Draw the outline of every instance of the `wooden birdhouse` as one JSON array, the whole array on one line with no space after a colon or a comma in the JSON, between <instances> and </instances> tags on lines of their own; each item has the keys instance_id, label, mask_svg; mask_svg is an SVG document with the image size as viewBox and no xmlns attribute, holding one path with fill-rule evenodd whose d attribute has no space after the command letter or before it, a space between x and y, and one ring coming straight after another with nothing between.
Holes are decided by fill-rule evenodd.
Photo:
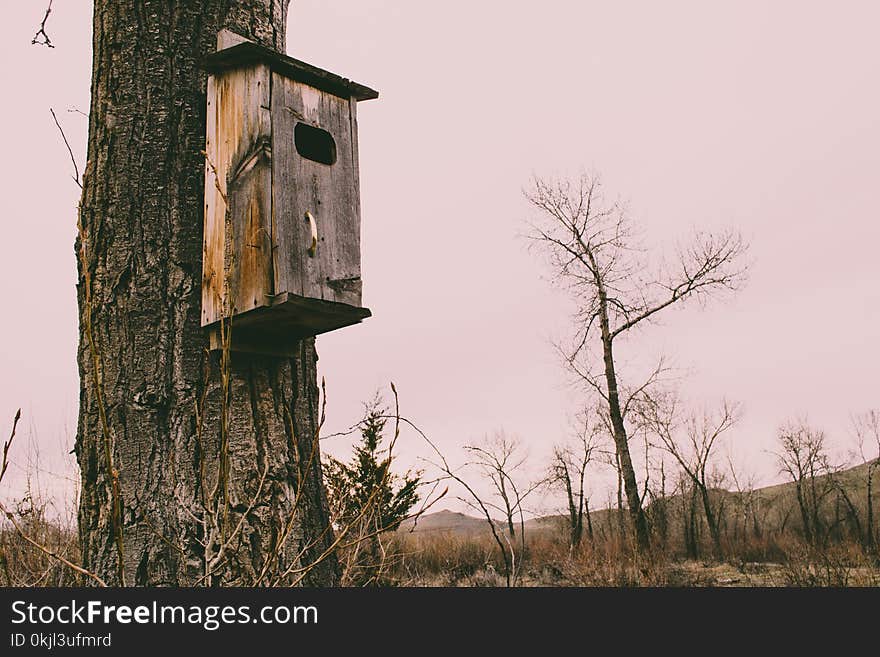
<instances>
[{"instance_id":1,"label":"wooden birdhouse","mask_svg":"<svg viewBox=\"0 0 880 657\"><path fill-rule=\"evenodd\" d=\"M204 239L201 324L210 330L212 348L218 348L221 320L232 320L232 349L285 354L302 337L323 333L360 322L372 313L361 305L360 208L356 110L357 102L379 97L374 90L248 41L212 53L205 61L208 69Z\"/></svg>"}]
</instances>

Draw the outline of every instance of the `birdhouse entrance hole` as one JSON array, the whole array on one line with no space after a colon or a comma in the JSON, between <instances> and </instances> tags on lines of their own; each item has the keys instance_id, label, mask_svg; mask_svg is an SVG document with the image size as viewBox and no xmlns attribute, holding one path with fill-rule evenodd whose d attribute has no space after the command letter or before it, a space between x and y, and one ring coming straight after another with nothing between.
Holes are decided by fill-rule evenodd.
<instances>
[{"instance_id":1,"label":"birdhouse entrance hole","mask_svg":"<svg viewBox=\"0 0 880 657\"><path fill-rule=\"evenodd\" d=\"M337 157L337 147L332 135L327 131L302 123L297 123L294 130L294 136L296 149L300 156L309 160L328 165L335 164Z\"/></svg>"}]
</instances>

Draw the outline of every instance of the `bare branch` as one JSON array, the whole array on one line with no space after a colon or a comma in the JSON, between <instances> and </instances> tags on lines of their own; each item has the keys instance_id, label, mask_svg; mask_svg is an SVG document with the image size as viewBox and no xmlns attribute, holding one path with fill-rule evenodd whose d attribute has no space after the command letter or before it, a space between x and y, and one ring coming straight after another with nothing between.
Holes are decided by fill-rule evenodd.
<instances>
[{"instance_id":1,"label":"bare branch","mask_svg":"<svg viewBox=\"0 0 880 657\"><path fill-rule=\"evenodd\" d=\"M52 10L52 0L49 0L47 8L39 27L32 40L32 45L42 45L50 48L54 48L50 38L46 32L46 25Z\"/></svg>"},{"instance_id":2,"label":"bare branch","mask_svg":"<svg viewBox=\"0 0 880 657\"><path fill-rule=\"evenodd\" d=\"M734 232L726 232L719 235L698 232L695 236L693 244L679 252L679 271L671 276L668 282L657 281L653 284L667 290L669 294L667 298L649 306L611 331L612 338L632 328L670 306L690 296L705 294L717 290L736 290L744 282L747 272L747 266L739 264L748 249L739 234Z\"/></svg>"},{"instance_id":3,"label":"bare branch","mask_svg":"<svg viewBox=\"0 0 880 657\"><path fill-rule=\"evenodd\" d=\"M50 107L50 112L55 123L61 135L70 157L74 170L74 175L71 177L81 190L83 186L74 154L64 131L58 120L53 108Z\"/></svg>"}]
</instances>

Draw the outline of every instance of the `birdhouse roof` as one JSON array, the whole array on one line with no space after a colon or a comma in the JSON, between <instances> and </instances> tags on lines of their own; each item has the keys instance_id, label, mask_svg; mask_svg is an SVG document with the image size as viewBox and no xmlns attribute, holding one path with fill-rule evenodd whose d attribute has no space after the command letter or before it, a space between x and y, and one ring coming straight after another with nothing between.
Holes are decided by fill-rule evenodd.
<instances>
[{"instance_id":1,"label":"birdhouse roof","mask_svg":"<svg viewBox=\"0 0 880 657\"><path fill-rule=\"evenodd\" d=\"M269 65L272 71L322 90L344 98L352 97L359 101L377 99L380 93L370 88L330 72L251 42L245 42L208 55L204 61L204 68L212 73L220 72L260 63Z\"/></svg>"}]
</instances>

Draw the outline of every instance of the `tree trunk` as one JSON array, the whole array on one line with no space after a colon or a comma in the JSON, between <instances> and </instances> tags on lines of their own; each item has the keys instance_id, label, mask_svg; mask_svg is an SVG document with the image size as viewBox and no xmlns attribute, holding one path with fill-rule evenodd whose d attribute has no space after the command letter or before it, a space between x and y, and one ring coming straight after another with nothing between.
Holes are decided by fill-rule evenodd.
<instances>
[{"instance_id":1,"label":"tree trunk","mask_svg":"<svg viewBox=\"0 0 880 657\"><path fill-rule=\"evenodd\" d=\"M499 470L497 474L499 478L499 490L505 506L505 514L508 531L510 537L513 538L515 535L514 514L514 510L511 506L505 484L505 475L503 471Z\"/></svg>"},{"instance_id":2,"label":"tree trunk","mask_svg":"<svg viewBox=\"0 0 880 657\"><path fill-rule=\"evenodd\" d=\"M697 485L699 489L706 519L711 538L713 542L713 546L716 558L720 560L722 557L722 550L719 524L711 505L711 499L707 487L701 482Z\"/></svg>"},{"instance_id":3,"label":"tree trunk","mask_svg":"<svg viewBox=\"0 0 880 657\"><path fill-rule=\"evenodd\" d=\"M696 497L697 493L696 488L692 486L690 492L689 501L684 522L685 530L684 529L687 553L689 557L695 559L699 558L699 529L697 521L697 502Z\"/></svg>"},{"instance_id":4,"label":"tree trunk","mask_svg":"<svg viewBox=\"0 0 880 657\"><path fill-rule=\"evenodd\" d=\"M753 529L753 533L754 537L758 538L762 538L762 531L761 526L758 515L758 510L755 504L751 504L750 507L750 512L752 516Z\"/></svg>"},{"instance_id":5,"label":"tree trunk","mask_svg":"<svg viewBox=\"0 0 880 657\"><path fill-rule=\"evenodd\" d=\"M626 541L626 535L623 510L623 478L621 470L619 454L616 454L617 476L617 510L618 532L622 546Z\"/></svg>"},{"instance_id":6,"label":"tree trunk","mask_svg":"<svg viewBox=\"0 0 880 657\"><path fill-rule=\"evenodd\" d=\"M628 445L628 439L620 404L618 385L613 354L613 340L609 323L607 294L601 276L596 273L596 282L600 306L599 315L604 367L608 396L609 411L620 474L623 480L631 521L636 535L638 550L645 552L649 547L649 539L646 519L641 504L641 499ZM595 272L599 271L597 264L590 255L592 265Z\"/></svg>"},{"instance_id":7,"label":"tree trunk","mask_svg":"<svg viewBox=\"0 0 880 657\"><path fill-rule=\"evenodd\" d=\"M616 387L616 380L612 364L608 365L611 361L611 348L609 343L608 348L609 355L606 365L607 376L609 383L609 394L612 426L614 430L614 438L615 446L620 458L620 468L631 521L635 531L638 548L643 551L648 549L649 541L646 518L642 509L638 486L628 446L628 439L620 410L619 399Z\"/></svg>"},{"instance_id":8,"label":"tree trunk","mask_svg":"<svg viewBox=\"0 0 880 657\"><path fill-rule=\"evenodd\" d=\"M807 542L812 545L814 542L813 533L811 528L810 515L808 511L806 501L803 493L802 480L798 479L795 483L796 496L802 520L804 536Z\"/></svg>"},{"instance_id":9,"label":"tree trunk","mask_svg":"<svg viewBox=\"0 0 880 657\"><path fill-rule=\"evenodd\" d=\"M823 540L824 531L819 513L820 500L816 488L816 476L811 467L810 477L809 498L810 511L812 518L812 528L814 544L818 546Z\"/></svg>"},{"instance_id":10,"label":"tree trunk","mask_svg":"<svg viewBox=\"0 0 880 657\"><path fill-rule=\"evenodd\" d=\"M582 531L582 520L581 516L582 510L578 508L575 502L572 484L570 475L566 466L563 476L563 481L565 486L567 498L569 514L569 544L572 549L576 548L580 543Z\"/></svg>"},{"instance_id":11,"label":"tree trunk","mask_svg":"<svg viewBox=\"0 0 880 657\"><path fill-rule=\"evenodd\" d=\"M866 508L867 525L866 530L866 548L869 553L876 553L876 541L874 533L874 526L873 497L872 490L874 469L877 465L877 462L868 465L868 472L866 484L867 489Z\"/></svg>"},{"instance_id":12,"label":"tree trunk","mask_svg":"<svg viewBox=\"0 0 880 657\"><path fill-rule=\"evenodd\" d=\"M250 357L235 353L227 367L217 353L208 354L199 315L202 253L206 74L199 61L216 47L217 31L224 27L283 53L288 0L206 0L202 2L166 2L162 0L94 0L93 64L88 154L80 212L78 301L80 314L80 400L76 452L83 479L79 518L83 565L113 585L234 585L290 583L333 585L338 568L332 555L304 572L332 543L315 439L319 406L314 339L301 341L295 358ZM208 513L214 499L217 513Z\"/></svg>"},{"instance_id":13,"label":"tree trunk","mask_svg":"<svg viewBox=\"0 0 880 657\"><path fill-rule=\"evenodd\" d=\"M668 516L666 489L665 467L661 460L661 493L660 497L655 503L657 506L657 521L660 538L665 551L668 541L668 525L669 521Z\"/></svg>"},{"instance_id":14,"label":"tree trunk","mask_svg":"<svg viewBox=\"0 0 880 657\"><path fill-rule=\"evenodd\" d=\"M588 499L584 499L584 514L586 518L587 523L587 527L588 537L591 543L595 542L594 541L594 535L591 516Z\"/></svg>"}]
</instances>

